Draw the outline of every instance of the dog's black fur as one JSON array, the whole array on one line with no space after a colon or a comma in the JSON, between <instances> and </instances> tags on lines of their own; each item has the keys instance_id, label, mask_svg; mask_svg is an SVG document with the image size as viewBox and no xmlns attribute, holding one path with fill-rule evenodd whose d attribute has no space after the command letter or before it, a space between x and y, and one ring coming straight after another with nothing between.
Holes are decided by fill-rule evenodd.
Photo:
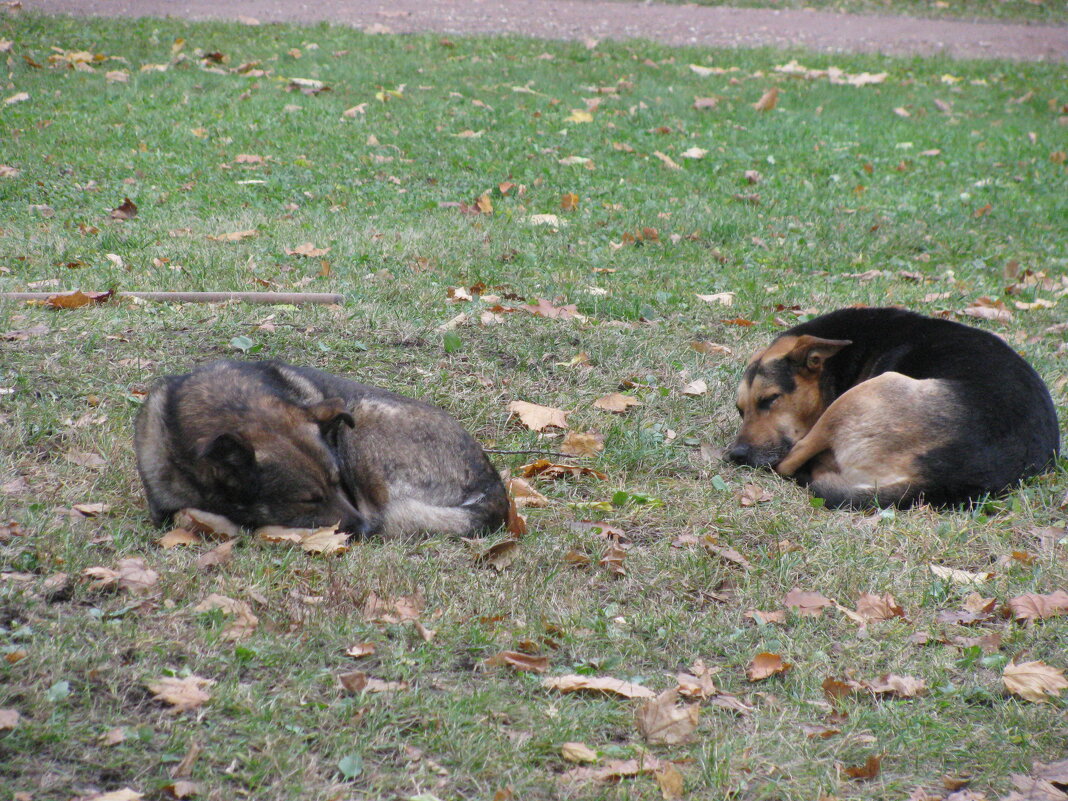
<instances>
[{"instance_id":1,"label":"dog's black fur","mask_svg":"<svg viewBox=\"0 0 1068 801\"><path fill-rule=\"evenodd\" d=\"M944 319L931 318L897 308L845 308L790 328L776 339L809 337L834 343L833 352L811 370L794 358L776 358L765 364L760 353L750 365L743 381L751 384L758 370L785 395L796 391L798 382L817 381L823 415L849 392L865 392L864 383L891 372L914 379L934 379L940 399L937 403L925 400L915 408L895 409L893 402L880 408L886 416L879 422L888 432L900 416L917 431L905 445L914 451L913 475L908 487L886 493L856 492L824 481L823 493L815 469L833 463L835 439L869 421L858 420L872 404L845 407L839 429L829 432L822 451L818 444L810 448L812 455L793 470L794 478L826 497L830 505L864 505L869 501L907 504L919 498L934 504L957 504L1005 490L1022 479L1046 471L1059 453L1059 426L1050 393L1036 371L1005 342L991 333ZM728 457L740 463L759 463L740 435ZM787 442L787 455L768 459L765 464L789 464L794 442Z\"/></svg>"}]
</instances>

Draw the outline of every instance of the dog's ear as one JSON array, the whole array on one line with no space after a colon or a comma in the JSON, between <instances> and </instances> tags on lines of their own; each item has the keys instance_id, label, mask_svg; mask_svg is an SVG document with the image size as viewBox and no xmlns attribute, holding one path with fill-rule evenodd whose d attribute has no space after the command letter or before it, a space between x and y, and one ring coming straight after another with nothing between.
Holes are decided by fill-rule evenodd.
<instances>
[{"instance_id":1,"label":"dog's ear","mask_svg":"<svg viewBox=\"0 0 1068 801\"><path fill-rule=\"evenodd\" d=\"M355 420L347 410L344 401L340 398L331 398L304 408L311 419L318 424L324 438L329 439L335 435L342 424L355 428Z\"/></svg>"},{"instance_id":2,"label":"dog's ear","mask_svg":"<svg viewBox=\"0 0 1068 801\"><path fill-rule=\"evenodd\" d=\"M845 347L853 343L849 340L834 340L821 338L808 335L801 335L787 356L790 361L796 364L802 369L814 372L822 370L825 360L833 356Z\"/></svg>"},{"instance_id":3,"label":"dog's ear","mask_svg":"<svg viewBox=\"0 0 1068 801\"><path fill-rule=\"evenodd\" d=\"M255 453L252 447L239 435L232 433L225 433L219 435L202 447L197 455L201 458L233 473L244 473L255 466Z\"/></svg>"}]
</instances>

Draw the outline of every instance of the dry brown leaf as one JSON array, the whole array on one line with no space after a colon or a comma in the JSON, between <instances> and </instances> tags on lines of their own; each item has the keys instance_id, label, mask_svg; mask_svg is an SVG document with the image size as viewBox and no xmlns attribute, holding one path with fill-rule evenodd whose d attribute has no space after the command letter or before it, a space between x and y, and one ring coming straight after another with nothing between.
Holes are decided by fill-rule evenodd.
<instances>
[{"instance_id":1,"label":"dry brown leaf","mask_svg":"<svg viewBox=\"0 0 1068 801\"><path fill-rule=\"evenodd\" d=\"M375 653L376 647L374 643L370 642L364 642L352 646L345 651L345 655L355 658L361 658Z\"/></svg>"},{"instance_id":2,"label":"dry brown leaf","mask_svg":"<svg viewBox=\"0 0 1068 801\"><path fill-rule=\"evenodd\" d=\"M732 356L733 352L730 348L724 345L704 340L697 340L690 343L691 348L696 351L707 355Z\"/></svg>"},{"instance_id":3,"label":"dry brown leaf","mask_svg":"<svg viewBox=\"0 0 1068 801\"><path fill-rule=\"evenodd\" d=\"M858 682L863 688L880 695L888 695L899 698L911 698L926 695L927 691L926 681L910 676L901 676L893 674L887 674L877 680Z\"/></svg>"},{"instance_id":4,"label":"dry brown leaf","mask_svg":"<svg viewBox=\"0 0 1068 801\"><path fill-rule=\"evenodd\" d=\"M714 671L708 668L702 660L696 660L689 673L679 672L676 676L678 693L684 696L705 699L718 695L718 691L712 678Z\"/></svg>"},{"instance_id":5,"label":"dry brown leaf","mask_svg":"<svg viewBox=\"0 0 1068 801\"><path fill-rule=\"evenodd\" d=\"M523 401L513 401L508 404L508 411L513 415L518 416L522 423L532 430L540 432L549 427L567 429L566 416L569 413L557 408L544 406Z\"/></svg>"},{"instance_id":6,"label":"dry brown leaf","mask_svg":"<svg viewBox=\"0 0 1068 801\"><path fill-rule=\"evenodd\" d=\"M749 570L751 566L747 559L736 550L726 546L722 546L710 541L706 538L705 542L703 543L706 550L723 560L738 565L744 569Z\"/></svg>"},{"instance_id":7,"label":"dry brown leaf","mask_svg":"<svg viewBox=\"0 0 1068 801\"><path fill-rule=\"evenodd\" d=\"M239 241L257 236L258 231L249 229L251 230L243 230L216 235L208 235L207 239L212 241L229 242Z\"/></svg>"},{"instance_id":8,"label":"dry brown leaf","mask_svg":"<svg viewBox=\"0 0 1068 801\"><path fill-rule=\"evenodd\" d=\"M681 170L681 166L669 156L657 150L653 152L653 156L659 160L668 168L674 170Z\"/></svg>"},{"instance_id":9,"label":"dry brown leaf","mask_svg":"<svg viewBox=\"0 0 1068 801\"><path fill-rule=\"evenodd\" d=\"M707 383L704 380L698 379L687 384L682 388L681 393L684 395L692 397L698 397L707 393L708 389Z\"/></svg>"},{"instance_id":10,"label":"dry brown leaf","mask_svg":"<svg viewBox=\"0 0 1068 801\"><path fill-rule=\"evenodd\" d=\"M628 698L655 698L655 693L646 687L609 677L591 677L572 674L548 678L542 684L547 688L566 693L581 691L597 692L617 695Z\"/></svg>"},{"instance_id":11,"label":"dry brown leaf","mask_svg":"<svg viewBox=\"0 0 1068 801\"><path fill-rule=\"evenodd\" d=\"M486 659L485 664L492 667L509 666L518 671L527 672L543 673L548 669L550 657L525 654L517 651L503 651Z\"/></svg>"},{"instance_id":12,"label":"dry brown leaf","mask_svg":"<svg viewBox=\"0 0 1068 801\"><path fill-rule=\"evenodd\" d=\"M224 630L223 635L224 639L234 641L240 640L252 635L260 622L247 602L236 600L216 593L212 593L194 608L193 612L205 612L220 608L224 613L235 616L233 620Z\"/></svg>"},{"instance_id":13,"label":"dry brown leaf","mask_svg":"<svg viewBox=\"0 0 1068 801\"><path fill-rule=\"evenodd\" d=\"M341 673L337 675L338 680L343 689L351 693L356 693L361 692L366 689L368 681L368 676L366 672L362 671L351 671Z\"/></svg>"},{"instance_id":14,"label":"dry brown leaf","mask_svg":"<svg viewBox=\"0 0 1068 801\"><path fill-rule=\"evenodd\" d=\"M426 603L420 590L414 594L391 599L380 598L373 592L369 593L364 605L363 614L371 622L393 624L418 619Z\"/></svg>"},{"instance_id":15,"label":"dry brown leaf","mask_svg":"<svg viewBox=\"0 0 1068 801\"><path fill-rule=\"evenodd\" d=\"M822 682L821 686L827 699L833 702L851 696L856 690L856 682L845 682L832 677L828 677Z\"/></svg>"},{"instance_id":16,"label":"dry brown leaf","mask_svg":"<svg viewBox=\"0 0 1068 801\"><path fill-rule=\"evenodd\" d=\"M628 778L644 774L650 774L662 769L668 763L648 755L644 755L640 758L625 760L610 760L598 766L577 767L562 775L569 782L593 782L614 783L623 778Z\"/></svg>"},{"instance_id":17,"label":"dry brown leaf","mask_svg":"<svg viewBox=\"0 0 1068 801\"><path fill-rule=\"evenodd\" d=\"M593 406L596 408L615 413L625 413L629 407L634 406L641 405L641 401L633 397L619 393L611 393L594 401Z\"/></svg>"},{"instance_id":18,"label":"dry brown leaf","mask_svg":"<svg viewBox=\"0 0 1068 801\"><path fill-rule=\"evenodd\" d=\"M312 242L306 242L291 249L286 247L285 252L288 255L294 255L309 258L317 258L325 255L330 252L331 248L317 248Z\"/></svg>"},{"instance_id":19,"label":"dry brown leaf","mask_svg":"<svg viewBox=\"0 0 1068 801\"><path fill-rule=\"evenodd\" d=\"M139 801L144 797L143 793L137 792L127 787L118 790L101 793L92 794L78 798L77 801Z\"/></svg>"},{"instance_id":20,"label":"dry brown leaf","mask_svg":"<svg viewBox=\"0 0 1068 801\"><path fill-rule=\"evenodd\" d=\"M547 479L558 479L566 477L575 477L592 476L602 480L607 480L606 474L593 468L584 466L552 463L547 459L540 459L521 467L523 478L537 477Z\"/></svg>"},{"instance_id":21,"label":"dry brown leaf","mask_svg":"<svg viewBox=\"0 0 1068 801\"><path fill-rule=\"evenodd\" d=\"M185 780L180 780L164 786L162 789L168 797L176 799L184 799L200 794L200 787L197 783Z\"/></svg>"},{"instance_id":22,"label":"dry brown leaf","mask_svg":"<svg viewBox=\"0 0 1068 801\"><path fill-rule=\"evenodd\" d=\"M135 203L126 197L121 205L112 210L109 215L111 219L120 220L129 220L135 217L138 213L138 209Z\"/></svg>"},{"instance_id":23,"label":"dry brown leaf","mask_svg":"<svg viewBox=\"0 0 1068 801\"><path fill-rule=\"evenodd\" d=\"M272 544L279 544L284 543L299 544L303 541L305 537L313 533L314 529L299 529L273 525L259 528L254 533L255 537L260 540Z\"/></svg>"},{"instance_id":24,"label":"dry brown leaf","mask_svg":"<svg viewBox=\"0 0 1068 801\"><path fill-rule=\"evenodd\" d=\"M158 700L173 706L171 713L178 713L195 709L210 699L211 695L202 688L212 686L216 682L212 680L192 675L181 679L174 677L163 677L147 685L149 690L154 693L153 700Z\"/></svg>"},{"instance_id":25,"label":"dry brown leaf","mask_svg":"<svg viewBox=\"0 0 1068 801\"><path fill-rule=\"evenodd\" d=\"M344 532L338 532L336 525L318 529L304 537L299 545L306 553L333 556L345 553L348 549L347 542L350 534Z\"/></svg>"},{"instance_id":26,"label":"dry brown leaf","mask_svg":"<svg viewBox=\"0 0 1068 801\"><path fill-rule=\"evenodd\" d=\"M104 292L84 292L79 290L69 293L59 293L48 297L44 302L44 306L51 309L74 309L96 303L104 303L114 295L111 290Z\"/></svg>"},{"instance_id":27,"label":"dry brown leaf","mask_svg":"<svg viewBox=\"0 0 1068 801\"><path fill-rule=\"evenodd\" d=\"M677 705L679 693L676 688L662 693L641 706L636 714L637 728L648 743L673 745L687 741L696 729L699 716L699 704Z\"/></svg>"},{"instance_id":28,"label":"dry brown leaf","mask_svg":"<svg viewBox=\"0 0 1068 801\"><path fill-rule=\"evenodd\" d=\"M685 789L683 776L673 764L669 762L654 773L664 801L674 801L683 798Z\"/></svg>"},{"instance_id":29,"label":"dry brown leaf","mask_svg":"<svg viewBox=\"0 0 1068 801\"><path fill-rule=\"evenodd\" d=\"M569 211L573 210L578 207L580 200L577 194L568 192L561 197L560 205L562 210Z\"/></svg>"},{"instance_id":30,"label":"dry brown leaf","mask_svg":"<svg viewBox=\"0 0 1068 801\"><path fill-rule=\"evenodd\" d=\"M875 778L880 772L882 755L870 755L863 766L846 767L843 772L851 779L862 781L869 780Z\"/></svg>"},{"instance_id":31,"label":"dry brown leaf","mask_svg":"<svg viewBox=\"0 0 1068 801\"><path fill-rule=\"evenodd\" d=\"M519 513L515 500L509 496L508 503L508 507L507 518L505 526L506 531L514 537L519 538L526 535L528 530L525 516Z\"/></svg>"},{"instance_id":32,"label":"dry brown leaf","mask_svg":"<svg viewBox=\"0 0 1068 801\"><path fill-rule=\"evenodd\" d=\"M474 561L476 565L488 566L500 572L507 568L518 554L519 542L515 539L507 539L493 545L484 551L476 555Z\"/></svg>"},{"instance_id":33,"label":"dry brown leaf","mask_svg":"<svg viewBox=\"0 0 1068 801\"><path fill-rule=\"evenodd\" d=\"M739 496L739 502L742 507L751 507L761 503L766 503L772 501L774 496L759 485L754 483L750 483L745 485Z\"/></svg>"},{"instance_id":34,"label":"dry brown leaf","mask_svg":"<svg viewBox=\"0 0 1068 801\"><path fill-rule=\"evenodd\" d=\"M809 739L826 739L842 732L840 729L819 724L802 724L801 729Z\"/></svg>"},{"instance_id":35,"label":"dry brown leaf","mask_svg":"<svg viewBox=\"0 0 1068 801\"><path fill-rule=\"evenodd\" d=\"M115 569L100 567L91 567L84 570L83 575L97 580L89 588L93 590L114 586L132 592L145 592L158 582L159 574L147 567L142 559L138 557L119 559Z\"/></svg>"},{"instance_id":36,"label":"dry brown leaf","mask_svg":"<svg viewBox=\"0 0 1068 801\"><path fill-rule=\"evenodd\" d=\"M185 529L191 532L217 539L231 539L238 536L240 532L239 527L228 519L220 515L191 508L186 508L181 510L174 515L174 523L176 527Z\"/></svg>"},{"instance_id":37,"label":"dry brown leaf","mask_svg":"<svg viewBox=\"0 0 1068 801\"><path fill-rule=\"evenodd\" d=\"M14 729L18 724L20 719L20 715L18 711L13 709L0 709L0 731L9 730Z\"/></svg>"},{"instance_id":38,"label":"dry brown leaf","mask_svg":"<svg viewBox=\"0 0 1068 801\"><path fill-rule=\"evenodd\" d=\"M591 457L604 450L604 436L594 431L581 432L569 431L560 446L561 452L572 456L587 456Z\"/></svg>"},{"instance_id":39,"label":"dry brown leaf","mask_svg":"<svg viewBox=\"0 0 1068 801\"><path fill-rule=\"evenodd\" d=\"M1003 670L1003 682L1008 691L1030 701L1038 703L1045 702L1051 697L1059 697L1061 691L1068 688L1068 681L1065 681L1063 669L1055 668L1040 661L1034 661L1023 663L1010 663Z\"/></svg>"},{"instance_id":40,"label":"dry brown leaf","mask_svg":"<svg viewBox=\"0 0 1068 801\"><path fill-rule=\"evenodd\" d=\"M120 727L116 727L98 736L97 740L101 745L108 746L113 746L124 742L126 738L126 732L124 728Z\"/></svg>"},{"instance_id":41,"label":"dry brown leaf","mask_svg":"<svg viewBox=\"0 0 1068 801\"><path fill-rule=\"evenodd\" d=\"M517 507L543 508L549 506L549 499L535 489L524 478L509 478L506 483L509 495Z\"/></svg>"},{"instance_id":42,"label":"dry brown leaf","mask_svg":"<svg viewBox=\"0 0 1068 801\"><path fill-rule=\"evenodd\" d=\"M729 693L721 693L708 701L711 704L744 715L752 713L755 707L738 698L734 695Z\"/></svg>"},{"instance_id":43,"label":"dry brown leaf","mask_svg":"<svg viewBox=\"0 0 1068 801\"><path fill-rule=\"evenodd\" d=\"M1036 620L1062 615L1068 613L1068 593L1059 590L1050 594L1039 594L1029 593L1011 598L1006 604L1016 621L1032 622Z\"/></svg>"},{"instance_id":44,"label":"dry brown leaf","mask_svg":"<svg viewBox=\"0 0 1068 801\"><path fill-rule=\"evenodd\" d=\"M779 654L764 652L756 655L747 669L746 674L750 682L760 681L774 675L784 673L793 667L791 663L784 663Z\"/></svg>"},{"instance_id":45,"label":"dry brown leaf","mask_svg":"<svg viewBox=\"0 0 1068 801\"><path fill-rule=\"evenodd\" d=\"M783 602L786 607L795 611L800 617L821 617L824 608L834 605L834 601L817 592L809 592L801 591L798 587L794 587L784 598Z\"/></svg>"},{"instance_id":46,"label":"dry brown leaf","mask_svg":"<svg viewBox=\"0 0 1068 801\"><path fill-rule=\"evenodd\" d=\"M169 549L180 546L196 545L201 543L200 537L184 528L175 528L163 536L157 541L160 546L165 549Z\"/></svg>"},{"instance_id":47,"label":"dry brown leaf","mask_svg":"<svg viewBox=\"0 0 1068 801\"><path fill-rule=\"evenodd\" d=\"M736 293L731 291L709 294L697 294L696 296L698 299L710 304L716 304L729 307L733 305Z\"/></svg>"},{"instance_id":48,"label":"dry brown leaf","mask_svg":"<svg viewBox=\"0 0 1068 801\"><path fill-rule=\"evenodd\" d=\"M1000 299L994 300L984 296L969 304L961 313L968 316L999 322L1010 322L1014 319L1012 312L1008 310Z\"/></svg>"},{"instance_id":49,"label":"dry brown leaf","mask_svg":"<svg viewBox=\"0 0 1068 801\"><path fill-rule=\"evenodd\" d=\"M770 87L761 97L757 102L752 105L754 109L761 112L773 110L777 105L779 93L778 87Z\"/></svg>"},{"instance_id":50,"label":"dry brown leaf","mask_svg":"<svg viewBox=\"0 0 1068 801\"><path fill-rule=\"evenodd\" d=\"M576 763L595 762L598 760L597 754L585 744L580 742L565 742L561 748L561 756L567 761Z\"/></svg>"},{"instance_id":51,"label":"dry brown leaf","mask_svg":"<svg viewBox=\"0 0 1068 801\"><path fill-rule=\"evenodd\" d=\"M196 566L203 570L221 566L230 562L233 557L233 547L236 540L229 540L202 555L196 560Z\"/></svg>"},{"instance_id":52,"label":"dry brown leaf","mask_svg":"<svg viewBox=\"0 0 1068 801\"><path fill-rule=\"evenodd\" d=\"M936 577L948 580L955 583L964 584L979 584L984 583L994 576L992 572L983 572L975 573L947 567L931 564L929 566L930 570Z\"/></svg>"},{"instance_id":53,"label":"dry brown leaf","mask_svg":"<svg viewBox=\"0 0 1068 801\"><path fill-rule=\"evenodd\" d=\"M418 620L413 621L413 626L417 633L424 642L431 642L436 635L436 631L426 627Z\"/></svg>"},{"instance_id":54,"label":"dry brown leaf","mask_svg":"<svg viewBox=\"0 0 1068 801\"><path fill-rule=\"evenodd\" d=\"M889 592L880 596L864 592L858 597L856 613L867 622L872 622L891 619L895 617L905 618L904 610Z\"/></svg>"},{"instance_id":55,"label":"dry brown leaf","mask_svg":"<svg viewBox=\"0 0 1068 801\"><path fill-rule=\"evenodd\" d=\"M764 610L749 609L744 613L744 617L751 619L761 625L776 624L783 624L786 620L786 614L785 610L764 611Z\"/></svg>"},{"instance_id":56,"label":"dry brown leaf","mask_svg":"<svg viewBox=\"0 0 1068 801\"><path fill-rule=\"evenodd\" d=\"M622 578L626 576L626 571L623 564L628 552L617 544L610 544L604 553L600 561L600 565L608 570L611 574L617 578Z\"/></svg>"}]
</instances>

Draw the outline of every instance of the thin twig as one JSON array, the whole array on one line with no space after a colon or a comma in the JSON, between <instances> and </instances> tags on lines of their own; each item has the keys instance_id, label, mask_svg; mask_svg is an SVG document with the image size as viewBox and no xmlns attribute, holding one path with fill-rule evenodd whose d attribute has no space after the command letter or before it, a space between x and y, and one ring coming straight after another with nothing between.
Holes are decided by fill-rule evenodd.
<instances>
[{"instance_id":1,"label":"thin twig","mask_svg":"<svg viewBox=\"0 0 1068 801\"><path fill-rule=\"evenodd\" d=\"M580 456L544 450L509 450L491 449L483 448L484 452L498 454L525 454L550 456L560 458L590 458L588 457Z\"/></svg>"}]
</instances>

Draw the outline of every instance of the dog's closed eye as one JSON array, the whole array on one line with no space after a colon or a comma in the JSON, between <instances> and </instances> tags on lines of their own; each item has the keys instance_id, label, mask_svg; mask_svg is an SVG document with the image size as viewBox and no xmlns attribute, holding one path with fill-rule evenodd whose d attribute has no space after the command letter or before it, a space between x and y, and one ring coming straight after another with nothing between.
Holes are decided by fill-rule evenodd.
<instances>
[{"instance_id":1,"label":"dog's closed eye","mask_svg":"<svg viewBox=\"0 0 1068 801\"><path fill-rule=\"evenodd\" d=\"M770 395L760 399L757 403L757 408L764 411L769 410L776 400L778 400L781 396L781 392L776 394Z\"/></svg>"}]
</instances>

